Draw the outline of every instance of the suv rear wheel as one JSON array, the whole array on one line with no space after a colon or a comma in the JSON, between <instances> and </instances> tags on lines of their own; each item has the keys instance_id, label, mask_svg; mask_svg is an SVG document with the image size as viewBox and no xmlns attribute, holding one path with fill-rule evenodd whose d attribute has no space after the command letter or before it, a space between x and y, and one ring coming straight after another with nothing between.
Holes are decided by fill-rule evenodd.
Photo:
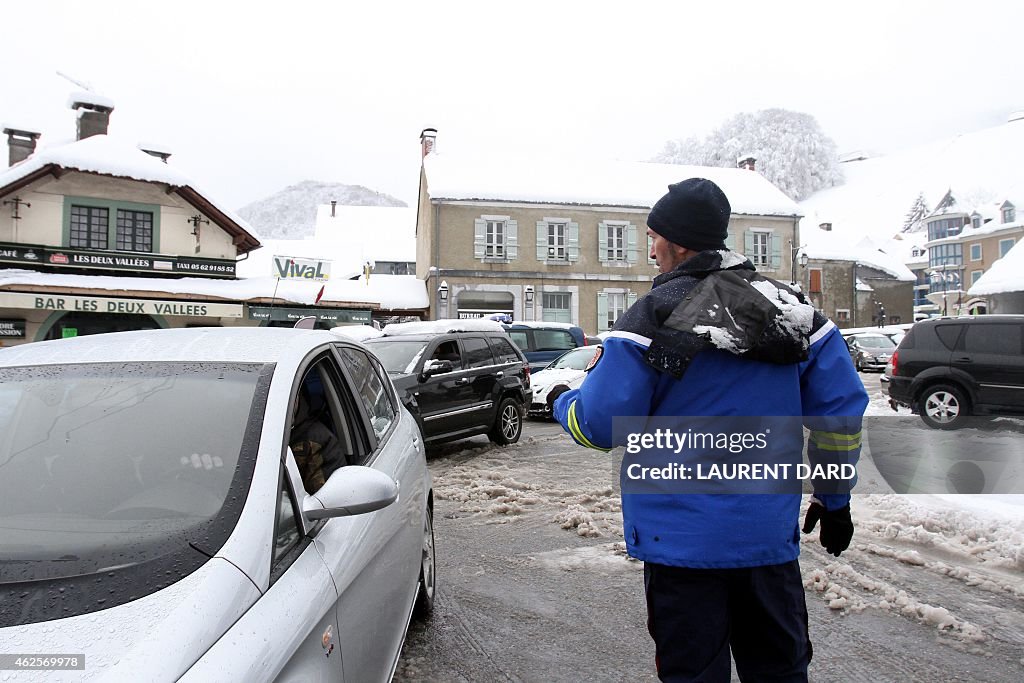
<instances>
[{"instance_id":1,"label":"suv rear wheel","mask_svg":"<svg viewBox=\"0 0 1024 683\"><path fill-rule=\"evenodd\" d=\"M918 411L923 421L930 427L940 429L954 429L961 426L969 414L969 407L963 391L955 386L939 384L927 388L921 395L918 405Z\"/></svg>"},{"instance_id":2,"label":"suv rear wheel","mask_svg":"<svg viewBox=\"0 0 1024 683\"><path fill-rule=\"evenodd\" d=\"M511 397L506 397L500 402L494 426L488 434L489 439L496 444L505 445L517 442L521 435L523 423L523 406Z\"/></svg>"}]
</instances>

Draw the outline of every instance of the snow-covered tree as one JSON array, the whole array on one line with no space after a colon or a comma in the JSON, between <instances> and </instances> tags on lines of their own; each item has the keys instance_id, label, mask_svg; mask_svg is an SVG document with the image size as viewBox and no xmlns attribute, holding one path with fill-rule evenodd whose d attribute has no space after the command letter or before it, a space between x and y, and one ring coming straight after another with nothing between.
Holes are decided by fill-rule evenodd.
<instances>
[{"instance_id":1,"label":"snow-covered tree","mask_svg":"<svg viewBox=\"0 0 1024 683\"><path fill-rule=\"evenodd\" d=\"M808 114L775 108L736 115L703 139L692 137L667 142L662 152L655 157L654 162L726 167L735 167L739 158L749 156L755 157L757 170L790 197L798 202L818 190L841 184L843 179L835 143L823 132L814 118Z\"/></svg>"},{"instance_id":2,"label":"snow-covered tree","mask_svg":"<svg viewBox=\"0 0 1024 683\"><path fill-rule=\"evenodd\" d=\"M905 219L901 232L919 232L923 227L923 219L927 217L931 212L925 199L923 193L919 193L913 204L907 213Z\"/></svg>"}]
</instances>

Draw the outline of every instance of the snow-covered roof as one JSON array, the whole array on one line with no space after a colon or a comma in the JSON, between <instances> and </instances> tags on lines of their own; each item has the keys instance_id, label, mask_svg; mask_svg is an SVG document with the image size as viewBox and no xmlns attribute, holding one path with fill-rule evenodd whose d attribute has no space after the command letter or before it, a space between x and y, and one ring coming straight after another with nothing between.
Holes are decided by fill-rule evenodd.
<instances>
[{"instance_id":1,"label":"snow-covered roof","mask_svg":"<svg viewBox=\"0 0 1024 683\"><path fill-rule=\"evenodd\" d=\"M425 284L414 276L386 275L372 275L368 283L364 280L332 280L327 283L297 280L278 280L271 276L232 280L216 280L209 278L153 278L62 274L3 268L0 272L0 289L15 289L19 286L41 286L110 291L111 296L128 292L143 292L185 294L238 301L268 300L312 306L322 285L325 291L320 306L334 304L378 306L383 309L400 310L425 310L429 305Z\"/></svg>"},{"instance_id":2,"label":"snow-covered roof","mask_svg":"<svg viewBox=\"0 0 1024 683\"><path fill-rule=\"evenodd\" d=\"M1024 193L1024 170L1018 157L1024 146L1024 121L1014 121L994 127L844 166L845 183L816 193L801 203L801 238L817 230L820 223L831 222L835 233L887 239L901 230L907 213L920 192L932 207L952 188L961 206L971 207Z\"/></svg>"},{"instance_id":3,"label":"snow-covered roof","mask_svg":"<svg viewBox=\"0 0 1024 683\"><path fill-rule=\"evenodd\" d=\"M274 277L273 260L275 256L326 260L331 262L331 280L348 279L357 275L362 275L364 261L360 253L353 253L342 244L312 239L299 239L295 240L266 240L262 242L262 247L249 253L248 258L237 261L236 271L240 278Z\"/></svg>"},{"instance_id":4,"label":"snow-covered roof","mask_svg":"<svg viewBox=\"0 0 1024 683\"><path fill-rule=\"evenodd\" d=\"M69 108L74 108L74 105L78 103L104 109L111 111L114 109L114 101L110 98L91 91L80 90L71 92L65 105Z\"/></svg>"},{"instance_id":5,"label":"snow-covered roof","mask_svg":"<svg viewBox=\"0 0 1024 683\"><path fill-rule=\"evenodd\" d=\"M503 331L504 329L501 324L495 321L477 318L479 319L443 319L428 321L387 324L383 330L383 336L400 336L430 334L440 334L452 332L487 331Z\"/></svg>"},{"instance_id":6,"label":"snow-covered roof","mask_svg":"<svg viewBox=\"0 0 1024 683\"><path fill-rule=\"evenodd\" d=\"M258 246L259 239L257 233L247 222L225 206L213 200L211 195L202 191L190 177L171 164L166 163L132 145L106 135L95 135L85 139L62 145L43 147L23 161L0 173L0 195L6 194L8 188L51 166L148 182L166 184L173 187L187 189L186 199L197 204L197 208L204 209L207 204L213 211L218 212L235 225L232 229L246 232L246 243L238 245L245 252Z\"/></svg>"},{"instance_id":7,"label":"snow-covered roof","mask_svg":"<svg viewBox=\"0 0 1024 683\"><path fill-rule=\"evenodd\" d=\"M982 224L979 228L967 227L962 230L959 236L960 241L970 239L979 238L1004 230L1021 229L1024 225L1024 221L1017 221L1009 223L1001 223L997 218L986 223Z\"/></svg>"},{"instance_id":8,"label":"snow-covered roof","mask_svg":"<svg viewBox=\"0 0 1024 683\"><path fill-rule=\"evenodd\" d=\"M1024 292L1024 240L1019 240L1009 251L1006 255L996 261L968 290L968 296L983 296L1011 292Z\"/></svg>"},{"instance_id":9,"label":"snow-covered roof","mask_svg":"<svg viewBox=\"0 0 1024 683\"><path fill-rule=\"evenodd\" d=\"M416 257L416 207L351 206L336 205L332 217L332 207L328 204L318 206L315 227L315 239L332 243L351 253L358 263L381 261L414 262Z\"/></svg>"},{"instance_id":10,"label":"snow-covered roof","mask_svg":"<svg viewBox=\"0 0 1024 683\"><path fill-rule=\"evenodd\" d=\"M901 281L913 281L917 278L906 265L906 261L903 257L905 247L888 239L881 244L870 238L865 237L857 241L843 235L814 228L808 232L801 232L801 239L804 243L802 250L811 259L821 260L854 261L859 264L880 270Z\"/></svg>"},{"instance_id":11,"label":"snow-covered roof","mask_svg":"<svg viewBox=\"0 0 1024 683\"><path fill-rule=\"evenodd\" d=\"M540 158L516 159L504 154L475 159L431 152L424 160L428 189L431 199L495 201L639 208L647 211L667 190L667 185L692 177L708 178L720 186L728 197L734 214L776 216L793 216L800 213L800 207L759 173L737 168L702 167L638 162L567 160Z\"/></svg>"}]
</instances>

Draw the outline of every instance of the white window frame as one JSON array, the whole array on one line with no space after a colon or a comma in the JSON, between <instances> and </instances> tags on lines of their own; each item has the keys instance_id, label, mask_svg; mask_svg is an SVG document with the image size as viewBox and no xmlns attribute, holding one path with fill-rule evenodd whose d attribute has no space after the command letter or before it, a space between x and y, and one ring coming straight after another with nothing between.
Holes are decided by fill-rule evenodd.
<instances>
[{"instance_id":1,"label":"white window frame","mask_svg":"<svg viewBox=\"0 0 1024 683\"><path fill-rule=\"evenodd\" d=\"M563 262L568 260L568 221L546 220L547 228L547 259L551 261L556 261Z\"/></svg>"},{"instance_id":2,"label":"white window frame","mask_svg":"<svg viewBox=\"0 0 1024 683\"><path fill-rule=\"evenodd\" d=\"M971 285L975 284L980 277L981 277L984 272L983 270L972 270L971 273Z\"/></svg>"},{"instance_id":3,"label":"white window frame","mask_svg":"<svg viewBox=\"0 0 1024 683\"><path fill-rule=\"evenodd\" d=\"M746 254L756 268L763 269L771 269L771 237L773 231L762 229L752 228L750 231L754 248L752 254ZM758 251L760 245L763 249L763 253L759 254ZM763 240L763 245L758 244Z\"/></svg>"},{"instance_id":4,"label":"white window frame","mask_svg":"<svg viewBox=\"0 0 1024 683\"><path fill-rule=\"evenodd\" d=\"M999 258L1001 258L1012 249L1016 242L1014 238L1008 238L999 240ZM1004 244L1010 245L1004 250Z\"/></svg>"},{"instance_id":5,"label":"white window frame","mask_svg":"<svg viewBox=\"0 0 1024 683\"><path fill-rule=\"evenodd\" d=\"M610 263L627 263L628 239L628 230L630 225L628 221L605 221L606 239L606 251L604 261ZM613 236L617 233L621 239L620 246L616 248L612 246L613 240Z\"/></svg>"},{"instance_id":6,"label":"white window frame","mask_svg":"<svg viewBox=\"0 0 1024 683\"><path fill-rule=\"evenodd\" d=\"M850 322L850 309L844 309L836 308L836 322Z\"/></svg>"},{"instance_id":7,"label":"white window frame","mask_svg":"<svg viewBox=\"0 0 1024 683\"><path fill-rule=\"evenodd\" d=\"M506 259L506 253L507 221L490 218L485 218L486 223L485 232L485 258Z\"/></svg>"},{"instance_id":8,"label":"white window frame","mask_svg":"<svg viewBox=\"0 0 1024 683\"><path fill-rule=\"evenodd\" d=\"M979 261L983 260L983 249L981 243L975 243L970 245L969 249L970 257L970 261ZM975 249L977 249L977 257L975 257Z\"/></svg>"}]
</instances>

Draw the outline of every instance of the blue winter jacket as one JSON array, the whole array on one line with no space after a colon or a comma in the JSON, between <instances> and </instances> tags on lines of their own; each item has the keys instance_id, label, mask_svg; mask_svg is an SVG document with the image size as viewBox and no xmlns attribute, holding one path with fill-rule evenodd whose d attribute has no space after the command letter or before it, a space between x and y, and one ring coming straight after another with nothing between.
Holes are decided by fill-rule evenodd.
<instances>
[{"instance_id":1,"label":"blue winter jacket","mask_svg":"<svg viewBox=\"0 0 1024 683\"><path fill-rule=\"evenodd\" d=\"M580 388L564 393L554 403L554 415L579 445L602 449L625 445L622 434L613 439L612 422L615 416L825 416L830 422L804 420L811 430L808 451L809 461L827 460L837 451L854 463L860 449L860 419L867 405L867 395L851 361L846 344L833 323L817 313L807 336L807 359L801 362L781 364L752 360L713 347L694 354L680 380L652 366L645 357L660 328L677 304L699 281L686 262L672 272L656 277L653 289L625 313L603 343L603 353ZM638 559L668 565L702 568L731 568L779 564L794 560L799 555L799 494L622 493L624 535L629 554ZM849 504L849 494L815 493L829 511Z\"/></svg>"}]
</instances>

